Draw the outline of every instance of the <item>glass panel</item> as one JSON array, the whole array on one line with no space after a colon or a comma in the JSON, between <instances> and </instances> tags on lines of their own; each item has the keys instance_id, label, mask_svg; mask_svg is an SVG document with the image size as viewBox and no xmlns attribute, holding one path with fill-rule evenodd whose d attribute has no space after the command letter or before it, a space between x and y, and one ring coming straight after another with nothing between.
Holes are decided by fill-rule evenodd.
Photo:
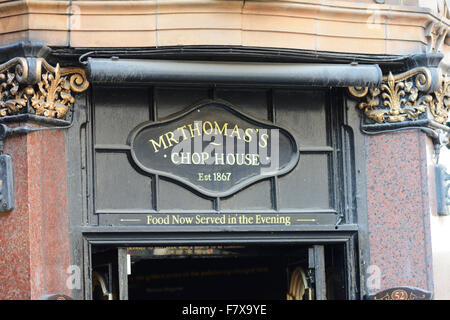
<instances>
[{"instance_id":1,"label":"glass panel","mask_svg":"<svg viewBox=\"0 0 450 320\"><path fill-rule=\"evenodd\" d=\"M201 88L195 87L187 88L165 87L158 87L155 91L155 101L156 101L158 120L168 117L175 113L179 112L204 99L210 98L210 92L209 88Z\"/></svg>"},{"instance_id":2,"label":"glass panel","mask_svg":"<svg viewBox=\"0 0 450 320\"><path fill-rule=\"evenodd\" d=\"M221 199L221 209L226 210L247 210L268 209L272 208L271 195L271 189L269 180L264 180L260 182L252 185L242 190L228 198Z\"/></svg>"},{"instance_id":3,"label":"glass panel","mask_svg":"<svg viewBox=\"0 0 450 320\"><path fill-rule=\"evenodd\" d=\"M212 210L213 205L212 200L206 199L198 195L189 189L180 186L175 183L161 179L159 181L159 196L158 201L160 210L172 210L176 211L183 210Z\"/></svg>"},{"instance_id":4,"label":"glass panel","mask_svg":"<svg viewBox=\"0 0 450 320\"><path fill-rule=\"evenodd\" d=\"M291 173L279 178L280 209L301 209L305 208L316 209L329 209L329 181L328 158L328 154L301 154L299 162L296 168Z\"/></svg>"},{"instance_id":5,"label":"glass panel","mask_svg":"<svg viewBox=\"0 0 450 320\"><path fill-rule=\"evenodd\" d=\"M96 209L152 209L151 184L151 178L138 173L130 164L125 153L96 153L96 184L95 197Z\"/></svg>"},{"instance_id":6,"label":"glass panel","mask_svg":"<svg viewBox=\"0 0 450 320\"><path fill-rule=\"evenodd\" d=\"M267 90L245 89L223 88L218 88L216 91L216 97L227 101L234 105L239 110L246 114L259 119L264 120L268 120L268 94L271 93Z\"/></svg>"},{"instance_id":7,"label":"glass panel","mask_svg":"<svg viewBox=\"0 0 450 320\"><path fill-rule=\"evenodd\" d=\"M98 88L95 92L95 114L94 118L95 124L95 144L125 144L129 133L136 126L140 123L149 120L149 112L148 89L144 88ZM120 123L117 122L120 118Z\"/></svg>"},{"instance_id":8,"label":"glass panel","mask_svg":"<svg viewBox=\"0 0 450 320\"><path fill-rule=\"evenodd\" d=\"M274 92L274 104L276 111L276 124L286 127L296 138L299 147L310 146L327 146L327 117L325 108L326 96L324 91L308 91L298 90L294 91L288 90L278 90Z\"/></svg>"}]
</instances>

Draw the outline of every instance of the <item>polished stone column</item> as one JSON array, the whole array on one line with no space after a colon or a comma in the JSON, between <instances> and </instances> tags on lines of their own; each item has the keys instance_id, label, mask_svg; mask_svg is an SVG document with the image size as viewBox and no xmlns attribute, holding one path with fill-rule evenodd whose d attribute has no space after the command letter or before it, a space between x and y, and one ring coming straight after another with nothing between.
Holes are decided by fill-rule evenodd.
<instances>
[{"instance_id":1,"label":"polished stone column","mask_svg":"<svg viewBox=\"0 0 450 320\"><path fill-rule=\"evenodd\" d=\"M69 275L66 270L70 264L70 245L69 238L67 198L66 141L64 130L70 126L75 94L85 90L89 84L83 70L78 68L62 68L58 65L52 66L44 59L50 54L50 49L38 43L20 43L12 46L0 48L0 73L0 124L11 128L22 128L21 132L2 136L3 148L2 152L11 156L13 164L13 178L15 199L13 210L0 212L0 299L37 299L47 294L62 294L71 295L71 289L66 285Z\"/></svg>"}]
</instances>

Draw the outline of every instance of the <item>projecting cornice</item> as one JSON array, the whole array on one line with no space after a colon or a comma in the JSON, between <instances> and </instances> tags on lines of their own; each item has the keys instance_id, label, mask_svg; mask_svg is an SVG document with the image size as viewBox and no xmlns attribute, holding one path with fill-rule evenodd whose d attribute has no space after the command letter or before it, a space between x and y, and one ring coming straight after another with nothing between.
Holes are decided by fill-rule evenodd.
<instances>
[{"instance_id":1,"label":"projecting cornice","mask_svg":"<svg viewBox=\"0 0 450 320\"><path fill-rule=\"evenodd\" d=\"M449 21L446 14L423 8L413 1L402 1L403 5L398 5L399 0L378 4L367 1L323 0L260 1L256 0L201 0L83 1L53 0L4 1L0 1L0 46L25 40L42 42L53 47L92 48L137 48L210 45L300 49L305 50L371 54L403 55L418 52L448 51L448 36Z\"/></svg>"},{"instance_id":2,"label":"projecting cornice","mask_svg":"<svg viewBox=\"0 0 450 320\"><path fill-rule=\"evenodd\" d=\"M31 118L35 120L44 119L58 119L63 121L67 119L68 113L75 100L74 94L85 91L89 85L84 69L72 67L62 67L58 64L52 66L44 58L51 50L39 43L22 43L10 47L0 48L0 57L8 57L14 53L23 55L11 58L0 65L0 121L23 121Z\"/></svg>"}]
</instances>

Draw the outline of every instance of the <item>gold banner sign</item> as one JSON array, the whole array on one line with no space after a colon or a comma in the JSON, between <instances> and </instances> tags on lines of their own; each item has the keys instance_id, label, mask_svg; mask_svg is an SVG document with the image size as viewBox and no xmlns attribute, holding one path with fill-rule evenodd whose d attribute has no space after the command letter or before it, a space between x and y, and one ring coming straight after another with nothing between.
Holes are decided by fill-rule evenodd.
<instances>
[{"instance_id":1,"label":"gold banner sign","mask_svg":"<svg viewBox=\"0 0 450 320\"><path fill-rule=\"evenodd\" d=\"M251 226L279 226L288 228L295 225L334 225L338 215L334 212L324 212L319 214L299 214L291 213L287 214L263 213L201 213L175 213L135 214L100 214L100 224L118 226L122 225L131 226L151 226L155 227L182 226L188 227L203 226L240 226L244 225Z\"/></svg>"}]
</instances>

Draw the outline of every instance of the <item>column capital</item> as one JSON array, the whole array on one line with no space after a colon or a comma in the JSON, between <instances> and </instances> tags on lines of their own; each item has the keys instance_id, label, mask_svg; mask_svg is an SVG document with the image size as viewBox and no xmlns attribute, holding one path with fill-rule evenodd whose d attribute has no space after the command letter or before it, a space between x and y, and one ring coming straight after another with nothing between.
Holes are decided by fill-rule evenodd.
<instances>
[{"instance_id":1,"label":"column capital","mask_svg":"<svg viewBox=\"0 0 450 320\"><path fill-rule=\"evenodd\" d=\"M445 123L449 121L450 105L449 101L450 95L450 78L446 71L439 69L435 60L432 66L416 65L404 72L396 73L389 71L382 78L382 84L378 87L349 87L348 90L351 96L360 100L358 106L363 115L362 127L367 130L374 131L411 126L423 126L443 129L450 132L450 128ZM425 61L431 59L421 59Z\"/></svg>"},{"instance_id":2,"label":"column capital","mask_svg":"<svg viewBox=\"0 0 450 320\"><path fill-rule=\"evenodd\" d=\"M48 54L49 49L41 44L41 49L37 43L23 43L19 46L0 48L5 53L10 57L13 50L24 55L14 57L0 64L0 122L19 122L31 119L35 121L49 122L48 119L54 119L53 124L65 125L69 119L69 111L75 100L74 94L85 91L89 86L84 68L76 67L61 67L58 62L55 67L48 63L45 58Z\"/></svg>"}]
</instances>

